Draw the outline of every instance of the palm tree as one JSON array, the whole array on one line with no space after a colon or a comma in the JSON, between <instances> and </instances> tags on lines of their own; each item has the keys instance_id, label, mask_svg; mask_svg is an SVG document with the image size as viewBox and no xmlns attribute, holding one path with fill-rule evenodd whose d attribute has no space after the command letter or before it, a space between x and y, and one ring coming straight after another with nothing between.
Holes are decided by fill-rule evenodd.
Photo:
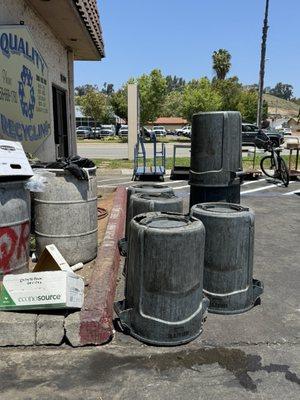
<instances>
[{"instance_id":1,"label":"palm tree","mask_svg":"<svg viewBox=\"0 0 300 400\"><path fill-rule=\"evenodd\" d=\"M229 52L225 49L219 49L218 51L214 51L212 56L213 62L213 68L215 71L218 79L223 80L224 80L231 67L231 56Z\"/></svg>"}]
</instances>

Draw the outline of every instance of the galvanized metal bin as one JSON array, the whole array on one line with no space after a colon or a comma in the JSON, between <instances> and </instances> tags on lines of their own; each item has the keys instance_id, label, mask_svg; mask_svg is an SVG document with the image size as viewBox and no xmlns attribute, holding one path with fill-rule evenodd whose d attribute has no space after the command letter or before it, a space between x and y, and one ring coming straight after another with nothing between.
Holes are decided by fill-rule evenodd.
<instances>
[{"instance_id":1,"label":"galvanized metal bin","mask_svg":"<svg viewBox=\"0 0 300 400\"><path fill-rule=\"evenodd\" d=\"M131 335L144 342L155 345L171 346L186 343L196 338L202 331L202 321L209 302L203 296L203 270L205 231L202 223L198 220L190 217L173 214L157 213L148 213L136 216L131 220L128 254L128 272L126 280L126 297L124 302L116 303L115 308L119 316L122 326L129 329Z\"/></svg>"},{"instance_id":2,"label":"galvanized metal bin","mask_svg":"<svg viewBox=\"0 0 300 400\"><path fill-rule=\"evenodd\" d=\"M156 184L146 183L142 183L144 184L137 184L133 186L131 186L127 188L127 196L126 215L126 219L125 236L127 239L128 234L127 230L129 226L130 221L129 212L128 213L129 208L130 198L132 194L144 193L147 194L154 194L167 193L174 194L174 192L172 188L168 186L164 186Z\"/></svg>"},{"instance_id":3,"label":"galvanized metal bin","mask_svg":"<svg viewBox=\"0 0 300 400\"><path fill-rule=\"evenodd\" d=\"M128 208L128 223L130 223L131 219L135 216L142 213L159 211L164 212L183 213L183 200L172 193L166 192L164 193L138 193L131 195ZM126 227L126 231L129 232L129 227L130 226Z\"/></svg>"},{"instance_id":4,"label":"galvanized metal bin","mask_svg":"<svg viewBox=\"0 0 300 400\"><path fill-rule=\"evenodd\" d=\"M241 116L239 112L225 111L227 112L203 112L194 115L192 123L191 154L190 179L191 190L190 197L190 207L197 203L222 201L236 203L240 203L240 180L236 176L236 172L242 171L242 151L241 147L242 141Z\"/></svg>"},{"instance_id":5,"label":"galvanized metal bin","mask_svg":"<svg viewBox=\"0 0 300 400\"><path fill-rule=\"evenodd\" d=\"M24 188L26 182L22 181L18 181L0 182L0 280L4 274L13 273L21 273L28 272L29 258L30 226L30 192Z\"/></svg>"},{"instance_id":6,"label":"galvanized metal bin","mask_svg":"<svg viewBox=\"0 0 300 400\"><path fill-rule=\"evenodd\" d=\"M67 171L63 170L49 170L54 173L54 177L49 179L46 188L44 192L34 194L35 227L37 255L40 256L45 246L54 243L58 249L69 264L72 265L81 262L85 263L95 258L97 254L97 232L98 228L97 211L97 191L96 168L89 168L88 171L90 177L89 180L79 180Z\"/></svg>"},{"instance_id":7,"label":"galvanized metal bin","mask_svg":"<svg viewBox=\"0 0 300 400\"><path fill-rule=\"evenodd\" d=\"M250 309L259 302L258 300L263 291L263 287L261 282L253 278L254 229L254 214L251 209L234 204L222 203L206 203L193 206L191 210L191 216L196 218L203 222L206 232L205 254L204 267L204 293L210 299L209 312L221 314L233 314L245 312Z\"/></svg>"}]
</instances>

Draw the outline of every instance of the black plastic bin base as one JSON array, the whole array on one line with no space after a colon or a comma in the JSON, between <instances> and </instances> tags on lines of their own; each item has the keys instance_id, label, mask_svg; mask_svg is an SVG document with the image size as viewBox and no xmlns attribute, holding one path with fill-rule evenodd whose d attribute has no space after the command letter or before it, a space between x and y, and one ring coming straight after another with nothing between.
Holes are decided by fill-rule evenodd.
<instances>
[{"instance_id":1,"label":"black plastic bin base","mask_svg":"<svg viewBox=\"0 0 300 400\"><path fill-rule=\"evenodd\" d=\"M204 290L205 295L207 296L210 301L208 311L209 313L227 315L232 315L244 313L248 311L257 305L261 304L260 296L263 294L264 286L262 282L256 279L253 279L252 287L250 286L248 291L246 292L225 296L227 295L218 296L209 294L208 292Z\"/></svg>"},{"instance_id":2,"label":"black plastic bin base","mask_svg":"<svg viewBox=\"0 0 300 400\"><path fill-rule=\"evenodd\" d=\"M224 202L236 204L240 204L240 183L226 186L196 186L191 183L190 196L190 207L196 204L208 202Z\"/></svg>"},{"instance_id":3,"label":"black plastic bin base","mask_svg":"<svg viewBox=\"0 0 300 400\"><path fill-rule=\"evenodd\" d=\"M200 311L190 319L178 323L164 321L154 318L145 318L138 310L131 308L126 309L126 301L119 301L114 303L114 309L119 318L119 325L123 332L130 335L136 339L144 343L155 346L179 346L191 342L203 333L203 324L205 320L209 302L207 298L203 297Z\"/></svg>"}]
</instances>

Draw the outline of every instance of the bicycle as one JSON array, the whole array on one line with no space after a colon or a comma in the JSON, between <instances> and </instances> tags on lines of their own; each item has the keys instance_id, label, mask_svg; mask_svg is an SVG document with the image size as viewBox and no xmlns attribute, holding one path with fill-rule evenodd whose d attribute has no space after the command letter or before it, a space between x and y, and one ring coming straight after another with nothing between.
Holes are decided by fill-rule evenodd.
<instances>
[{"instance_id":1,"label":"bicycle","mask_svg":"<svg viewBox=\"0 0 300 400\"><path fill-rule=\"evenodd\" d=\"M285 186L288 187L290 178L288 169L286 164L284 160L281 156L280 153L282 149L278 147L275 147L275 145L272 141L268 139L269 140L263 141L262 148L266 151L270 152L272 154L263 157L260 162L260 166L263 173L267 176L274 179L278 179L282 181Z\"/></svg>"}]
</instances>

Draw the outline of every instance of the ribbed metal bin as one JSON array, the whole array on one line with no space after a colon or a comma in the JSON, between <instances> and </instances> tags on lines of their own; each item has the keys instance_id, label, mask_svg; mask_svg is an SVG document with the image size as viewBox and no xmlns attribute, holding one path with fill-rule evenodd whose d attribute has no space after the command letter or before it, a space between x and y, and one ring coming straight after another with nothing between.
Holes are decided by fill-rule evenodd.
<instances>
[{"instance_id":1,"label":"ribbed metal bin","mask_svg":"<svg viewBox=\"0 0 300 400\"><path fill-rule=\"evenodd\" d=\"M98 227L97 212L97 191L96 168L87 169L90 177L89 180L79 180L67 171L61 170L50 170L55 173L53 178L49 178L46 188L44 192L34 194L34 203L35 223L36 245L37 255L40 256L45 246L54 243L58 249L69 264L72 265L81 262L85 263L95 258L97 254L97 231Z\"/></svg>"},{"instance_id":2,"label":"ribbed metal bin","mask_svg":"<svg viewBox=\"0 0 300 400\"><path fill-rule=\"evenodd\" d=\"M29 256L30 224L30 196L29 191L24 188L25 181L12 181L10 182L0 182L0 281L4 274L13 273L21 273L28 272Z\"/></svg>"},{"instance_id":3,"label":"ribbed metal bin","mask_svg":"<svg viewBox=\"0 0 300 400\"><path fill-rule=\"evenodd\" d=\"M193 206L191 210L191 216L196 218L203 222L206 232L205 254L204 267L204 293L210 299L209 312L221 314L233 314L245 312L250 309L259 302L258 299L263 291L263 286L259 281L253 278L254 229L254 214L249 208L234 204L222 203L206 203Z\"/></svg>"},{"instance_id":4,"label":"ribbed metal bin","mask_svg":"<svg viewBox=\"0 0 300 400\"><path fill-rule=\"evenodd\" d=\"M128 223L130 223L131 219L135 216L139 214L150 212L164 212L183 213L183 200L172 193L166 192L164 193L151 193L153 194L145 193L139 193L131 195L129 203L128 212ZM127 233L129 228L127 227Z\"/></svg>"},{"instance_id":5,"label":"ribbed metal bin","mask_svg":"<svg viewBox=\"0 0 300 400\"><path fill-rule=\"evenodd\" d=\"M240 179L235 177L237 172L242 170L241 143L242 136L241 125L241 116L239 112L205 112L194 115L192 123L191 154L190 181L191 188L190 199L190 206L204 202L211 202L222 201L236 203L240 203Z\"/></svg>"},{"instance_id":6,"label":"ribbed metal bin","mask_svg":"<svg viewBox=\"0 0 300 400\"><path fill-rule=\"evenodd\" d=\"M144 193L147 194L154 194L167 193L174 194L174 192L172 188L168 186L164 186L156 184L146 183L142 183L144 184L137 184L133 186L128 187L127 190L127 196L126 215L126 219L125 236L127 239L128 234L127 230L130 222L129 211L130 198L132 194Z\"/></svg>"},{"instance_id":7,"label":"ribbed metal bin","mask_svg":"<svg viewBox=\"0 0 300 400\"><path fill-rule=\"evenodd\" d=\"M203 270L205 231L203 224L198 220L187 216L159 213L147 213L135 217L131 220L128 254L128 272L126 282L126 297L124 302L116 303L115 308L119 316L122 326L129 329L131 335L144 342L155 345L162 345L169 346L182 344L191 341L201 333L203 317L208 305L208 300L203 297Z\"/></svg>"}]
</instances>

